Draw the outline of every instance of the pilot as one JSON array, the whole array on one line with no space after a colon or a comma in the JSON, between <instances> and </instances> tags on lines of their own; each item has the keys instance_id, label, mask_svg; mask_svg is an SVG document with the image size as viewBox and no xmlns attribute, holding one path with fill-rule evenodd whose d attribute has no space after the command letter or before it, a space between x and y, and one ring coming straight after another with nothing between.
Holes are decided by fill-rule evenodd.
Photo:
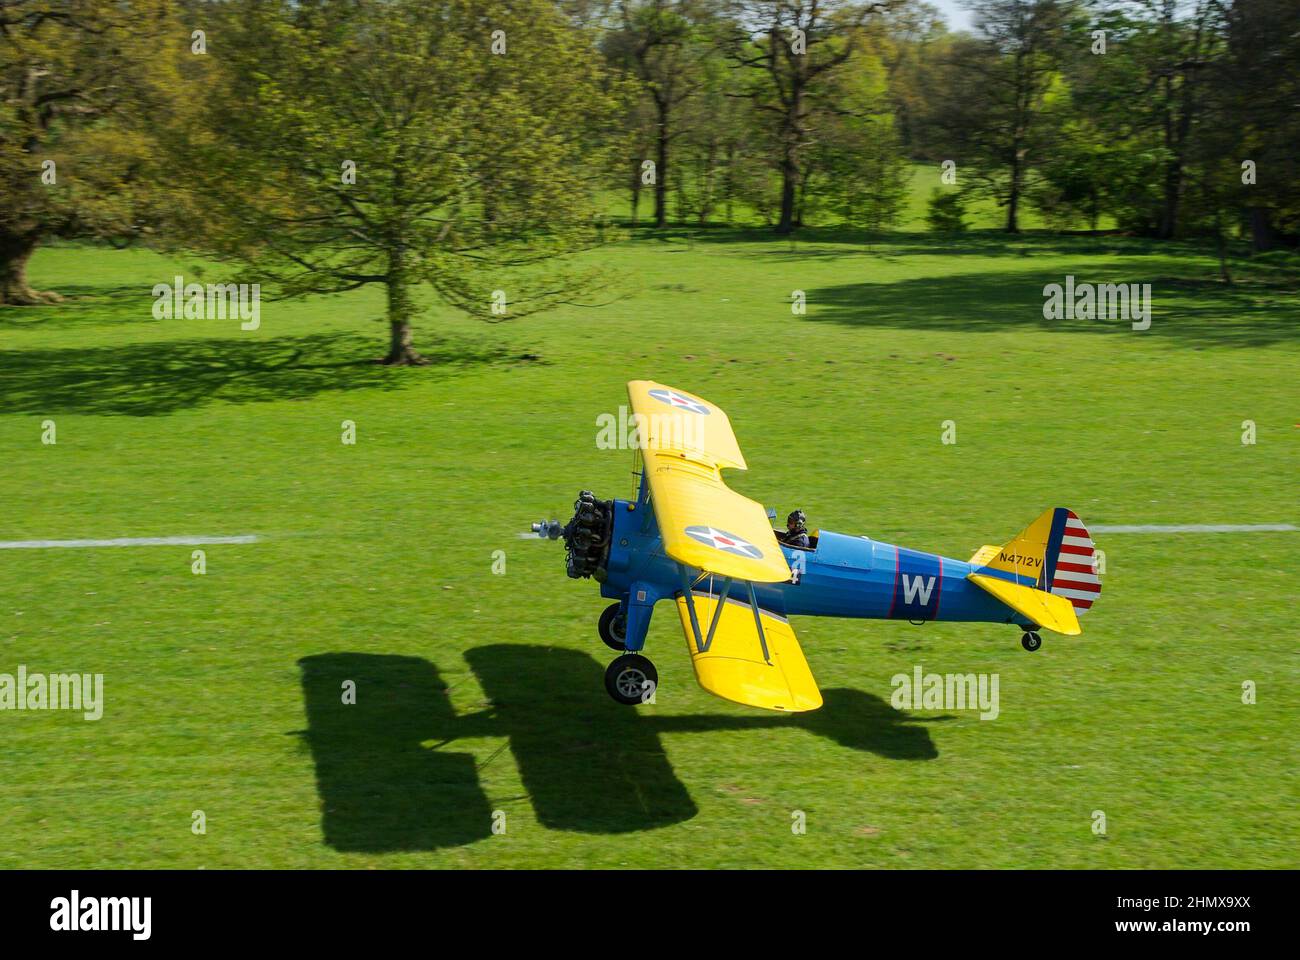
<instances>
[{"instance_id":1,"label":"pilot","mask_svg":"<svg viewBox=\"0 0 1300 960\"><path fill-rule=\"evenodd\" d=\"M797 509L788 515L786 532L778 535L781 542L787 545L806 549L810 547L810 540L806 528L806 517L803 511Z\"/></svg>"}]
</instances>

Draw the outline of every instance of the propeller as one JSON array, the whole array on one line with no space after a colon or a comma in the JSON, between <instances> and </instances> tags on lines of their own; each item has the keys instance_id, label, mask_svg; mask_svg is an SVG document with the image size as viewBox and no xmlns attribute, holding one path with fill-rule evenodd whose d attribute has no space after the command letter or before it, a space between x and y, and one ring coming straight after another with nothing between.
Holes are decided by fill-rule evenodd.
<instances>
[{"instance_id":1,"label":"propeller","mask_svg":"<svg viewBox=\"0 0 1300 960\"><path fill-rule=\"evenodd\" d=\"M558 519L537 521L531 524L531 532L521 532L516 535L521 539L542 539L557 540L562 534L565 525Z\"/></svg>"}]
</instances>

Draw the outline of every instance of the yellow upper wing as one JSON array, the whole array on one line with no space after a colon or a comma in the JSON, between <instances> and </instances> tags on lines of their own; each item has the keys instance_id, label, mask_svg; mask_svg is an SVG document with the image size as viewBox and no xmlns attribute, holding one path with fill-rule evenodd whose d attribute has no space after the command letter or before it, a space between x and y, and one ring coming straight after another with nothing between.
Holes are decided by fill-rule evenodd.
<instances>
[{"instance_id":1,"label":"yellow upper wing","mask_svg":"<svg viewBox=\"0 0 1300 960\"><path fill-rule=\"evenodd\" d=\"M756 582L783 582L792 576L762 506L726 487L719 472L726 466L744 470L746 465L724 411L691 394L649 381L631 381L628 388L653 507L667 555L678 562L724 576Z\"/></svg>"},{"instance_id":2,"label":"yellow upper wing","mask_svg":"<svg viewBox=\"0 0 1300 960\"><path fill-rule=\"evenodd\" d=\"M683 454L709 462L720 468L732 467L743 470L747 468L726 414L722 410L692 394L651 381L632 381L627 384L632 413L640 419L638 425L643 448Z\"/></svg>"}]
</instances>

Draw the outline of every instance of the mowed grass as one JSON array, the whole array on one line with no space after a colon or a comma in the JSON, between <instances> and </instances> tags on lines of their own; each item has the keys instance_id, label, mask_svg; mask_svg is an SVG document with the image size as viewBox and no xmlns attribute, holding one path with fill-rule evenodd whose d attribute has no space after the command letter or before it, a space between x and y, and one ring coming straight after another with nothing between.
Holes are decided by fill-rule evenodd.
<instances>
[{"instance_id":1,"label":"mowed grass","mask_svg":"<svg viewBox=\"0 0 1300 960\"><path fill-rule=\"evenodd\" d=\"M75 296L60 307L0 311L0 539L258 534L259 543L206 548L207 575L191 573L191 547L0 550L0 672L102 672L107 696L101 721L55 712L1 712L0 865L56 867L1298 867L1296 581L1300 534L1095 535L1107 558L1104 592L1077 639L1046 635L1042 651L1025 654L1012 627L808 619L793 622L827 700L816 714L773 716L721 702L696 687L673 610L660 607L646 648L661 672L657 704L628 710L605 696L596 584L566 579L560 547L517 538L533 519L568 516L579 489L620 497L631 492L630 453L596 449L596 417L625 403L625 381L649 377L699 393L728 410L751 469L729 482L782 513L802 506L815 526L960 556L1011 536L1047 506L1070 506L1088 523L1298 523L1300 312L1284 259L1226 289L1206 251L1117 239L812 232L795 244L755 231L639 234L593 254L615 285L600 304L489 326L430 303L417 335L433 366L392 371L364 362L384 347L381 292L263 305L261 329L242 333L234 321L153 321L150 288L196 266L143 251L64 246L39 252L33 281ZM1042 319L1043 286L1070 273L1079 280L1152 283L1152 325ZM1001 712L992 722L959 710L892 710L891 676L925 672L998 674ZM807 314L791 314L793 290L807 293ZM1242 445L1242 421L1255 421L1258 443ZM44 420L56 422L57 445L41 444ZM356 706L340 703L344 681L356 683ZM356 423L356 445L341 444L342 422ZM807 834L791 833L794 812L806 814ZM1243 682L1256 684L1257 703L1242 704ZM958 443L940 443L951 419Z\"/></svg>"}]
</instances>

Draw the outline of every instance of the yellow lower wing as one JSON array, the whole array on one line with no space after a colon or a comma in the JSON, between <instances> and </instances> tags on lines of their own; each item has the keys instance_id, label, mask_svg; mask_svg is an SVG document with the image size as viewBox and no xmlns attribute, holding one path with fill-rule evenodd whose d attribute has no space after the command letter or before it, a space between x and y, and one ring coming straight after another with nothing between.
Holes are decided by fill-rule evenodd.
<instances>
[{"instance_id":1,"label":"yellow lower wing","mask_svg":"<svg viewBox=\"0 0 1300 960\"><path fill-rule=\"evenodd\" d=\"M1073 606L1067 598L992 576L972 573L968 575L968 579L1037 625L1065 635L1077 635L1082 632Z\"/></svg>"},{"instance_id":2,"label":"yellow lower wing","mask_svg":"<svg viewBox=\"0 0 1300 960\"><path fill-rule=\"evenodd\" d=\"M678 597L677 604L697 680L703 689L725 699L750 706L786 712L813 711L823 704L821 694L792 629L785 619L760 610L763 634L770 662L764 659L752 606L735 600L726 601L707 651L701 652L697 646L685 597ZM701 636L707 640L717 605L717 597L696 593L693 599Z\"/></svg>"}]
</instances>

